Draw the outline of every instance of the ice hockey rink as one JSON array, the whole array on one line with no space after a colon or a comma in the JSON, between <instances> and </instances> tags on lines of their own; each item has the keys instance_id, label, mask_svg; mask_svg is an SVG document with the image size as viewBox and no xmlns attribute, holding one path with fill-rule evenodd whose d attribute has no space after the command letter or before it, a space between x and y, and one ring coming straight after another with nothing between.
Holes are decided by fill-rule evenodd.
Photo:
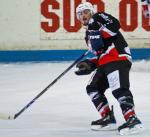
<instances>
[{"instance_id":1,"label":"ice hockey rink","mask_svg":"<svg viewBox=\"0 0 150 137\"><path fill-rule=\"evenodd\" d=\"M0 137L106 137L110 136L113 137L120 136L117 131L90 131L90 125L91 121L99 119L99 115L90 100L87 94L85 89L86 85L89 81L92 74L85 76L76 76L74 72L76 68L74 67L58 81L44 94L32 105L23 113L15 120L0 120ZM15 114L38 94L73 62L45 62L43 63L16 63L0 64L0 113ZM150 61L134 61L130 75L131 85L131 89L134 96L136 113L143 123L145 130L142 134L136 135L135 136L149 137L150 131ZM105 92L111 105L114 105L114 112L119 126L124 122L118 103L112 95L109 89Z\"/></svg>"}]
</instances>

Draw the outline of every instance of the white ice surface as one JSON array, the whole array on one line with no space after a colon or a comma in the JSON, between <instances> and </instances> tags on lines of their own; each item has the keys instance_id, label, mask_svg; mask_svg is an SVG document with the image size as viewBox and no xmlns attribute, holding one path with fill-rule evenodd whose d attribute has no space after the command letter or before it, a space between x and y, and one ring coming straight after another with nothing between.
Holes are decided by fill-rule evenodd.
<instances>
[{"instance_id":1,"label":"white ice surface","mask_svg":"<svg viewBox=\"0 0 150 137\"><path fill-rule=\"evenodd\" d=\"M31 106L15 120L0 120L0 137L110 137L114 137L119 136L117 131L104 131L96 132L90 130L90 125L91 121L99 118L99 115L90 100L86 92L85 88L91 76L78 76L74 75L75 68L74 68L58 81L43 95ZM73 62L65 62L61 63L55 62L57 63L34 63L12 64L0 64L0 113L15 114L39 93ZM141 135L135 135L136 137L140 136L145 137L150 137L150 61L141 61L139 62L134 62L133 65L130 77L131 83L131 89L134 96L136 113L143 123L145 130ZM124 121L119 105L112 95L110 90L106 90L106 95L110 103L110 105L114 105L114 109L118 125L122 124Z\"/></svg>"}]
</instances>

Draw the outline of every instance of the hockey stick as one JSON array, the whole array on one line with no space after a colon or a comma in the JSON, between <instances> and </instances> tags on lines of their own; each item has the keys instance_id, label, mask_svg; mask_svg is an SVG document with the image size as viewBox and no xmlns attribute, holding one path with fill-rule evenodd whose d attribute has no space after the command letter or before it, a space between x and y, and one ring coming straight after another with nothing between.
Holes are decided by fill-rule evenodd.
<instances>
[{"instance_id":1,"label":"hockey stick","mask_svg":"<svg viewBox=\"0 0 150 137\"><path fill-rule=\"evenodd\" d=\"M63 72L55 79L45 88L36 96L25 106L18 112L16 114L12 115L1 113L0 114L0 119L8 120L12 120L17 118L19 116L28 108L42 95L53 85L63 76L72 68L75 66L73 65L75 65L83 58L89 53L89 50L87 51L83 54L77 59Z\"/></svg>"}]
</instances>

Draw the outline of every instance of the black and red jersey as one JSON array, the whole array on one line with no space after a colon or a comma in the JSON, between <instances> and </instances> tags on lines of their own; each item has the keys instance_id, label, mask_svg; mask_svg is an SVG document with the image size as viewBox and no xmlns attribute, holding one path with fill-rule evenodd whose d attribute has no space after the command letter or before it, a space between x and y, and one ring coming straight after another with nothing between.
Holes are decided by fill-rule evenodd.
<instances>
[{"instance_id":1,"label":"black and red jersey","mask_svg":"<svg viewBox=\"0 0 150 137\"><path fill-rule=\"evenodd\" d=\"M86 33L85 39L88 46L89 47L90 47L89 40L89 33L87 32L94 31L100 31L104 46L103 47L99 53L101 54L97 54L97 58L91 59L91 61L95 62L98 66L101 65L103 65L114 61L125 60L131 60L131 57L130 50L127 43L119 30L120 28L120 24L118 20L116 18L109 14L103 12L99 12L95 14L94 14L90 20L88 26Z\"/></svg>"}]
</instances>

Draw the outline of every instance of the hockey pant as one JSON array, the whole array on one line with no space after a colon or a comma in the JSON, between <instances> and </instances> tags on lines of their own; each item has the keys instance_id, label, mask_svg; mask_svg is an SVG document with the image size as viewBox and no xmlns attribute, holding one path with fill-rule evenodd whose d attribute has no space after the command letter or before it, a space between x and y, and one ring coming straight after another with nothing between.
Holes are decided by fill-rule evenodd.
<instances>
[{"instance_id":1,"label":"hockey pant","mask_svg":"<svg viewBox=\"0 0 150 137\"><path fill-rule=\"evenodd\" d=\"M135 114L134 109L134 103L132 94L130 90L129 89L130 85L129 80L129 72L131 67L131 63L127 60L128 61L118 61L109 63L105 65L100 66L96 71L92 77L89 83L86 88L87 92L87 93L90 97L93 103L97 110L103 118L110 110L109 105L106 97L104 93L105 93L106 89L110 88L114 97L117 99L120 105L124 117L126 121L130 116Z\"/></svg>"}]
</instances>

